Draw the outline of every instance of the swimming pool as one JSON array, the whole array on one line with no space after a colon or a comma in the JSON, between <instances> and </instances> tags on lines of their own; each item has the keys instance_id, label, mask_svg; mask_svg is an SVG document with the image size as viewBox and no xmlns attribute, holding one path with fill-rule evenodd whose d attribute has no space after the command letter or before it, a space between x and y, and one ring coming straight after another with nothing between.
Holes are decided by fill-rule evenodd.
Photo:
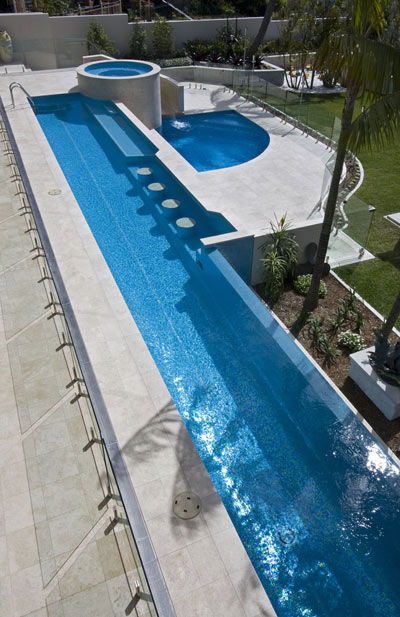
<instances>
[{"instance_id":1,"label":"swimming pool","mask_svg":"<svg viewBox=\"0 0 400 617\"><path fill-rule=\"evenodd\" d=\"M268 147L270 140L268 132L256 124L235 111L210 112L197 114L189 114L179 118L164 118L161 127L157 129L164 138L198 171L206 171L225 168L241 164L259 156Z\"/></svg>"},{"instance_id":2,"label":"swimming pool","mask_svg":"<svg viewBox=\"0 0 400 617\"><path fill-rule=\"evenodd\" d=\"M173 398L277 612L284 617L398 616L400 608L397 574L400 543L397 532L400 499L399 470L322 377L217 251L200 251L199 236L226 232L232 228L220 217L209 217L150 152L127 157L109 136L81 96L62 97L46 97L35 101L39 120L126 301L167 384ZM179 238L173 221L162 216L160 203L150 199L147 187L138 181L138 167L150 166L159 182L165 184L167 197L179 199L187 214L199 218L198 232L187 241Z\"/></svg>"},{"instance_id":3,"label":"swimming pool","mask_svg":"<svg viewBox=\"0 0 400 617\"><path fill-rule=\"evenodd\" d=\"M153 68L151 64L135 61L103 61L101 62L91 63L84 69L86 73L97 76L106 77L129 77L141 75L150 72Z\"/></svg>"}]
</instances>

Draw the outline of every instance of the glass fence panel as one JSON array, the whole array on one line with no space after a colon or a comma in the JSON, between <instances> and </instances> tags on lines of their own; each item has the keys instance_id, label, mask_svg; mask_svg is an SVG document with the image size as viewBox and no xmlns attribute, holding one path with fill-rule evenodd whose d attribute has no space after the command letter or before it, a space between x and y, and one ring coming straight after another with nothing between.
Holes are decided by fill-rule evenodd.
<instances>
[{"instance_id":1,"label":"glass fence panel","mask_svg":"<svg viewBox=\"0 0 400 617\"><path fill-rule=\"evenodd\" d=\"M347 220L347 226L343 231L359 244L363 247L367 245L371 227L374 208L354 195L353 195L345 205L344 210Z\"/></svg>"}]
</instances>

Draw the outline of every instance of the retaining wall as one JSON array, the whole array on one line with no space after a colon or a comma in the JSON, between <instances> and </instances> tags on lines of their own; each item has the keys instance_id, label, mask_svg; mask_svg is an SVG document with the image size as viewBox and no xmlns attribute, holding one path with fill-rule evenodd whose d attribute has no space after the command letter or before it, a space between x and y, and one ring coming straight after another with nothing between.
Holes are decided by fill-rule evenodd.
<instances>
[{"instance_id":1,"label":"retaining wall","mask_svg":"<svg viewBox=\"0 0 400 617\"><path fill-rule=\"evenodd\" d=\"M90 22L96 21L102 25L107 35L111 38L122 57L128 55L133 26L128 20L127 14L93 16L89 15L83 16L49 17L46 13L0 13L0 30L6 30L12 38L14 51L14 62L21 63L34 70L75 67L82 64L82 57L87 54L86 37ZM210 39L218 37L218 31L226 25L226 19L206 20L181 20L171 21L176 47L181 48L186 41L197 38ZM262 18L238 18L238 28L244 32L246 27L248 37L253 38L258 30ZM269 40L278 38L285 21L272 21L264 39ZM151 50L151 34L154 22L142 22L148 35L148 45ZM228 21L232 27L236 28L236 21L232 19Z\"/></svg>"}]
</instances>

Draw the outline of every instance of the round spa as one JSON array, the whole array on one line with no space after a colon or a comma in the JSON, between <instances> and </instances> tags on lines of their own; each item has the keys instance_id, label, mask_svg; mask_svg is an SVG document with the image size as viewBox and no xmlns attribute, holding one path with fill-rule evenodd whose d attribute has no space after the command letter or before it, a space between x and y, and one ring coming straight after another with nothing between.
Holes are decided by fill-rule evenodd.
<instances>
[{"instance_id":1,"label":"round spa","mask_svg":"<svg viewBox=\"0 0 400 617\"><path fill-rule=\"evenodd\" d=\"M84 64L77 68L78 83L80 92L86 96L97 99L119 101L123 103L150 129L161 125L160 69L158 65L148 62L133 60L106 60Z\"/></svg>"}]
</instances>

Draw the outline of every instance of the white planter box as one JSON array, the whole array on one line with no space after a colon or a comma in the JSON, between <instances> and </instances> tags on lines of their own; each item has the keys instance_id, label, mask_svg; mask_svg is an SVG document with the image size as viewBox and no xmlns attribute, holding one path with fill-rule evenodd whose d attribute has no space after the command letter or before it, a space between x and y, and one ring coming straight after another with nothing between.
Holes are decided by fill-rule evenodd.
<instances>
[{"instance_id":1,"label":"white planter box","mask_svg":"<svg viewBox=\"0 0 400 617\"><path fill-rule=\"evenodd\" d=\"M380 379L376 372L373 369L369 361L368 353L375 349L372 347L368 349L360 351L350 355L351 364L349 375L366 395L370 398L385 416L390 420L400 417L400 388L389 384Z\"/></svg>"}]
</instances>

